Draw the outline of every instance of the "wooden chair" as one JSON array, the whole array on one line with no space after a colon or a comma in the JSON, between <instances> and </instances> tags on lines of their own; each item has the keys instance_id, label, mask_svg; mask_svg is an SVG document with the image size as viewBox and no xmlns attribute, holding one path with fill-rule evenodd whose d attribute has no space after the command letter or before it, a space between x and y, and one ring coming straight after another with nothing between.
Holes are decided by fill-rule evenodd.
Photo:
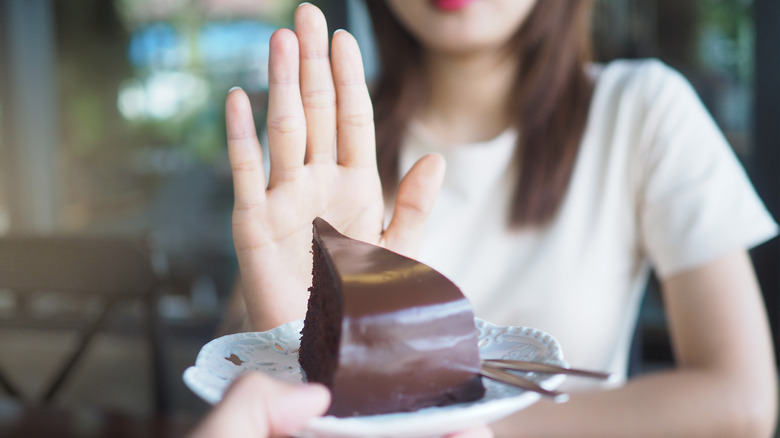
<instances>
[{"instance_id":1,"label":"wooden chair","mask_svg":"<svg viewBox=\"0 0 780 438\"><path fill-rule=\"evenodd\" d=\"M32 292L63 293L70 297L83 296L97 297L103 304L98 316L91 321L82 321L77 344L56 371L46 387L41 400L24 400L21 392L0 369L0 387L12 396L28 404L46 404L52 400L76 366L96 334L105 327L111 313L118 303L129 300L141 300L144 304L145 316L144 333L150 351L153 386L153 404L157 414L163 414L170 410L166 383L160 321L157 309L157 300L162 278L155 272L148 249L137 240L111 237L55 236L0 236L0 289L9 290L22 300ZM34 318L25 317L24 312L17 312L10 321L3 321L3 325L17 327L35 327Z\"/></svg>"}]
</instances>

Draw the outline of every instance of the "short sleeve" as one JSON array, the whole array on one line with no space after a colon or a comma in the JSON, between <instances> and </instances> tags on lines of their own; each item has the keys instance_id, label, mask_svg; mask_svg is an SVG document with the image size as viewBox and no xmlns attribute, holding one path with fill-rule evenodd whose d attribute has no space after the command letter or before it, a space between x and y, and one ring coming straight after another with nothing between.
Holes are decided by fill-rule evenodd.
<instances>
[{"instance_id":1,"label":"short sleeve","mask_svg":"<svg viewBox=\"0 0 780 438\"><path fill-rule=\"evenodd\" d=\"M702 265L732 251L750 248L777 235L777 225L758 196L743 167L723 135L689 83L679 73L655 60L642 68L640 80L644 82L642 101L647 105L640 137L640 152L635 167L640 177L638 201L642 243L658 274L662 278Z\"/></svg>"}]
</instances>

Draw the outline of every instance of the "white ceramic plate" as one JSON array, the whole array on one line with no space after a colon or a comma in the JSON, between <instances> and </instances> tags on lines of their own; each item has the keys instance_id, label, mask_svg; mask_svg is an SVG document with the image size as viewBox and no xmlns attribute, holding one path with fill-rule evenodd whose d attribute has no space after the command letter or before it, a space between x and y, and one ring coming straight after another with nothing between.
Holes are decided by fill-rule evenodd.
<instances>
[{"instance_id":1,"label":"white ceramic plate","mask_svg":"<svg viewBox=\"0 0 780 438\"><path fill-rule=\"evenodd\" d=\"M345 418L326 416L311 420L301 437L415 437L433 437L498 420L530 405L539 399L540 395L483 378L486 389L486 395L480 400L443 407L425 408L412 413L401 413ZM258 371L287 382L301 383L302 376L297 357L302 320L297 320L265 332L241 333L222 337L209 342L200 350L194 366L188 368L183 375L184 383L207 403L216 404L233 380L243 373L250 371ZM555 339L541 330L524 327L501 327L476 318L476 326L479 331L480 356L484 359L503 359L526 360L564 365L561 348ZM565 376L525 373L525 377L535 381L548 389L554 389L563 382Z\"/></svg>"}]
</instances>

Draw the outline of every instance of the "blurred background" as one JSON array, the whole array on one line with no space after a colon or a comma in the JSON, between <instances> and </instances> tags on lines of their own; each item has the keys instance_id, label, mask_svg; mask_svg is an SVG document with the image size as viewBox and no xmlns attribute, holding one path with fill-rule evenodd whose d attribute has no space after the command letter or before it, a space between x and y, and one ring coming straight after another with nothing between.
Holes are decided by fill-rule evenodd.
<instances>
[{"instance_id":1,"label":"blurred background","mask_svg":"<svg viewBox=\"0 0 780 438\"><path fill-rule=\"evenodd\" d=\"M200 347L214 337L236 273L230 230L232 190L224 136L224 96L232 86L241 85L251 96L259 130L264 125L267 88L268 37L278 27L290 27L295 0L0 0L0 236L55 235L140 241L156 280L151 307L141 299L113 306L104 323L55 394L41 409L34 429L23 429L24 406L40 406L41 394L77 339L86 319L102 313L101 297L64 296L44 290L26 293L0 287L0 384L0 399L0 436L75 436L181 436L208 408L183 385L180 374L193 363ZM594 32L598 61L627 57L659 57L688 77L731 142L773 215L778 218L780 159L776 139L780 138L780 2L769 0L596 0ZM632 372L639 373L671 364L660 299L651 285L644 304L636 339ZM331 30L343 27L353 32L362 44L369 80L376 68L369 25L361 0L312 1L325 11ZM777 238L752 252L777 340L780 305L780 250ZM159 320L159 345L148 348L148 314Z\"/></svg>"}]
</instances>

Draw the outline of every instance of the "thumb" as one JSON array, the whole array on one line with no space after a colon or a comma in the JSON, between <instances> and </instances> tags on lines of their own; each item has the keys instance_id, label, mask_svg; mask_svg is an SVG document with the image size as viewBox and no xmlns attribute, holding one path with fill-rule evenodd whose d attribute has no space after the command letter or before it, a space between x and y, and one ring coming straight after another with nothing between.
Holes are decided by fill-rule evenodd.
<instances>
[{"instance_id":1,"label":"thumb","mask_svg":"<svg viewBox=\"0 0 780 438\"><path fill-rule=\"evenodd\" d=\"M428 154L417 161L401 181L395 203L393 216L383 235L383 243L386 248L409 257L416 257L425 224L431 212L440 188L444 178L446 164L443 157L438 154Z\"/></svg>"},{"instance_id":2,"label":"thumb","mask_svg":"<svg viewBox=\"0 0 780 438\"><path fill-rule=\"evenodd\" d=\"M325 386L315 384L299 385L292 385L280 382L259 373L248 373L238 378L226 392L221 402L213 409L202 423L189 438L213 438L227 436L238 438L266 438L270 436L290 435L303 429L310 418L324 414L331 398Z\"/></svg>"},{"instance_id":3,"label":"thumb","mask_svg":"<svg viewBox=\"0 0 780 438\"><path fill-rule=\"evenodd\" d=\"M326 387L320 384L307 384L305 385L283 385L287 388L285 393L275 397L267 397L263 400L266 408L270 436L287 436L303 430L310 419L324 414L330 403L330 394Z\"/></svg>"},{"instance_id":4,"label":"thumb","mask_svg":"<svg viewBox=\"0 0 780 438\"><path fill-rule=\"evenodd\" d=\"M483 426L476 427L446 436L446 438L493 438L494 434L492 430L487 426L483 425Z\"/></svg>"}]
</instances>

